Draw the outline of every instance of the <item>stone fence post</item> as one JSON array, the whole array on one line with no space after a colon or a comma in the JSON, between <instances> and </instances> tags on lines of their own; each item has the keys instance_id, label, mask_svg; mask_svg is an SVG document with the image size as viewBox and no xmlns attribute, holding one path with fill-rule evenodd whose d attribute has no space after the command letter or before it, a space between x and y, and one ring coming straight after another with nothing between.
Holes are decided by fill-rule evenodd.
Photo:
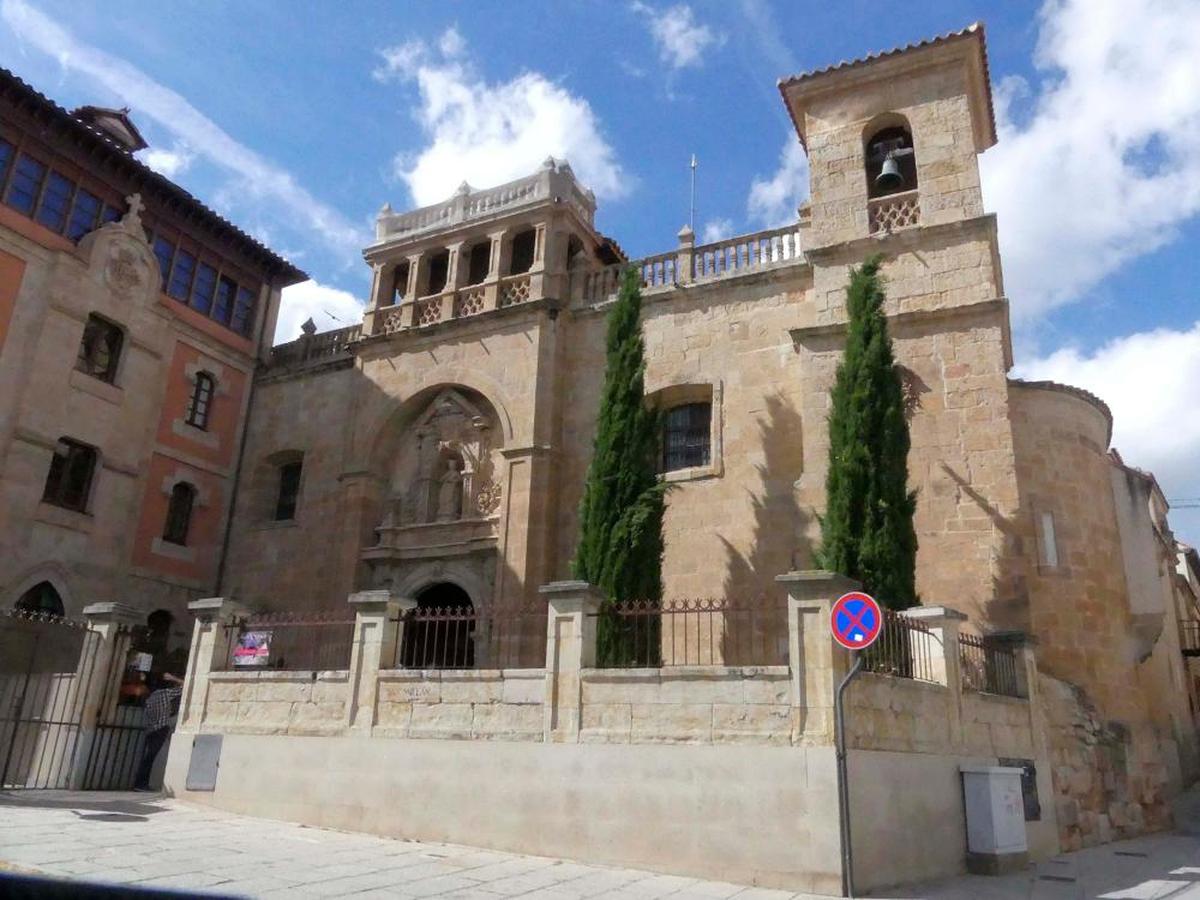
<instances>
[{"instance_id":1,"label":"stone fence post","mask_svg":"<svg viewBox=\"0 0 1200 900\"><path fill-rule=\"evenodd\" d=\"M859 583L842 575L822 570L793 571L776 577L776 581L785 585L788 593L789 662L792 679L792 703L797 711L795 740L803 744L832 744L834 739L834 699L837 686L848 670L848 652L835 644L830 631L830 619L833 603L846 592L859 589Z\"/></svg>"},{"instance_id":2,"label":"stone fence post","mask_svg":"<svg viewBox=\"0 0 1200 900\"><path fill-rule=\"evenodd\" d=\"M538 592L548 599L544 736L546 742L573 743L579 740L582 687L581 670L596 665L596 616L600 610L605 595L597 588L583 581L561 581L542 586Z\"/></svg>"},{"instance_id":3,"label":"stone fence post","mask_svg":"<svg viewBox=\"0 0 1200 900\"><path fill-rule=\"evenodd\" d=\"M355 611L355 628L350 663L346 723L352 734L369 736L377 718L378 671L392 666L402 639L402 615L418 606L415 600L396 596L387 590L369 590L350 594L347 601Z\"/></svg>"},{"instance_id":4,"label":"stone fence post","mask_svg":"<svg viewBox=\"0 0 1200 900\"><path fill-rule=\"evenodd\" d=\"M80 712L78 746L68 783L70 790L82 790L86 767L96 735L96 727L102 712L102 704L110 703L115 709L124 666L113 666L114 656L118 650L118 630L120 626L144 621L144 614L134 607L116 602L99 602L87 606L81 611L91 633L97 636L85 640L71 689L77 693L68 698L67 709L78 708Z\"/></svg>"},{"instance_id":5,"label":"stone fence post","mask_svg":"<svg viewBox=\"0 0 1200 900\"><path fill-rule=\"evenodd\" d=\"M179 714L177 731L181 733L195 733L199 731L206 713L208 701L209 673L225 667L237 632L236 620L249 612L246 608L229 597L215 597L191 601L187 607L195 617L193 632Z\"/></svg>"},{"instance_id":6,"label":"stone fence post","mask_svg":"<svg viewBox=\"0 0 1200 900\"><path fill-rule=\"evenodd\" d=\"M949 734L957 741L962 741L962 684L960 646L961 623L967 620L967 616L955 609L943 606L922 607L901 610L900 615L924 626L928 631L934 645L929 649L932 680L948 688ZM915 660L926 650L918 633L914 632L910 634L910 648Z\"/></svg>"}]
</instances>

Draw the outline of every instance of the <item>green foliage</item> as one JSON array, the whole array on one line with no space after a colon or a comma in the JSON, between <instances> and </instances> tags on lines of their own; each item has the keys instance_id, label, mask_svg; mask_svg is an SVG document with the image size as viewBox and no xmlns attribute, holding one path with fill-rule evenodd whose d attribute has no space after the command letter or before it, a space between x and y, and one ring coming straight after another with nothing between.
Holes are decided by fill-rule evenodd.
<instances>
[{"instance_id":1,"label":"green foliage","mask_svg":"<svg viewBox=\"0 0 1200 900\"><path fill-rule=\"evenodd\" d=\"M822 542L817 561L822 567L856 579L885 606L898 610L916 605L915 568L917 540L913 523L916 495L907 488L907 459L910 443L901 384L882 307L885 297L879 274L880 257L874 256L852 271L847 293L849 324L845 355L837 370L829 422L829 466L826 483L827 505L822 524Z\"/></svg>"},{"instance_id":2,"label":"green foliage","mask_svg":"<svg viewBox=\"0 0 1200 900\"><path fill-rule=\"evenodd\" d=\"M633 652L633 638L611 609L614 603L635 600L661 602L661 564L663 552L662 525L666 485L658 480L655 461L659 446L660 416L646 405L644 394L645 358L640 322L641 300L639 273L632 267L625 272L618 297L608 317L605 373L592 460L589 466L581 506L579 543L573 563L574 576L599 587L608 598L598 628L598 652L602 660L624 660Z\"/></svg>"}]
</instances>

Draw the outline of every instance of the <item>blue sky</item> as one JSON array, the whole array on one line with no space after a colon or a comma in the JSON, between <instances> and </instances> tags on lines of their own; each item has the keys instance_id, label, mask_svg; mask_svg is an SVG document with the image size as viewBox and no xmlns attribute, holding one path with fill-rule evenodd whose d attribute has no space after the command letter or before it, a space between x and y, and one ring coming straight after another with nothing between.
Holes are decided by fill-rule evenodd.
<instances>
[{"instance_id":1,"label":"blue sky","mask_svg":"<svg viewBox=\"0 0 1200 900\"><path fill-rule=\"evenodd\" d=\"M399 209L443 198L464 178L479 188L530 171L547 155L564 156L599 196L598 225L634 256L666 251L687 218L689 154L699 157L697 232L718 237L785 223L807 192L807 167L774 84L779 77L985 21L1001 141L982 158L986 206L999 216L1007 288L1014 314L1017 375L1078 383L1105 398L1118 418L1114 442L1130 463L1155 470L1169 498L1200 497L1200 419L1193 399L1200 388L1200 324L1195 247L1200 246L1200 157L1190 137L1200 132L1200 3L1195 0L1057 0L978 3L937 0L899 7L855 0L837 3L754 0L667 2L487 2L294 4L259 2L95 3L0 0L0 61L68 108L83 103L127 105L152 146L142 157L307 270L315 281L288 291L277 338L289 339L310 314L323 329L352 321L369 279L359 252L384 201ZM1177 510L1171 518L1181 537L1200 542L1200 512Z\"/></svg>"}]
</instances>

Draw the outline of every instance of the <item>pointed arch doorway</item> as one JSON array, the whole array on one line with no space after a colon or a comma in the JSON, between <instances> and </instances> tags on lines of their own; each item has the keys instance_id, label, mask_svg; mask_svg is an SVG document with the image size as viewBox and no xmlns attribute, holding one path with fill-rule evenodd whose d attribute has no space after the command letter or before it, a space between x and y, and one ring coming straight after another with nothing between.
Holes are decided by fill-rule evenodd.
<instances>
[{"instance_id":1,"label":"pointed arch doorway","mask_svg":"<svg viewBox=\"0 0 1200 900\"><path fill-rule=\"evenodd\" d=\"M437 582L424 588L416 594L417 607L405 620L401 658L403 668L420 669L473 668L475 660L475 610L470 595L460 586L451 582Z\"/></svg>"}]
</instances>

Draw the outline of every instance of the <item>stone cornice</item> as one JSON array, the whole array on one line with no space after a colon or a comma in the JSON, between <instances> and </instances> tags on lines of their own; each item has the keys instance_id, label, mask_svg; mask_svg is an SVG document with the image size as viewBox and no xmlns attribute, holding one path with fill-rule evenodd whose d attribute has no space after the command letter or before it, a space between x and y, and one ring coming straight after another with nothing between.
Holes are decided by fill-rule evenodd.
<instances>
[{"instance_id":1,"label":"stone cornice","mask_svg":"<svg viewBox=\"0 0 1200 900\"><path fill-rule=\"evenodd\" d=\"M927 249L928 238L973 236L995 238L997 233L997 218L993 212L979 216L936 224L918 226L889 232L876 236L866 236L847 241L805 249L805 257L816 265L836 265L848 259L859 261L875 253L883 253L885 257L899 253Z\"/></svg>"},{"instance_id":2,"label":"stone cornice","mask_svg":"<svg viewBox=\"0 0 1200 900\"><path fill-rule=\"evenodd\" d=\"M945 321L997 313L1003 313L1007 322L1008 299L1004 297L954 306L906 311L886 316L890 330L902 331L907 328L932 322ZM848 321L843 320L836 322L788 329L796 347L808 341L839 336L847 331Z\"/></svg>"}]
</instances>

